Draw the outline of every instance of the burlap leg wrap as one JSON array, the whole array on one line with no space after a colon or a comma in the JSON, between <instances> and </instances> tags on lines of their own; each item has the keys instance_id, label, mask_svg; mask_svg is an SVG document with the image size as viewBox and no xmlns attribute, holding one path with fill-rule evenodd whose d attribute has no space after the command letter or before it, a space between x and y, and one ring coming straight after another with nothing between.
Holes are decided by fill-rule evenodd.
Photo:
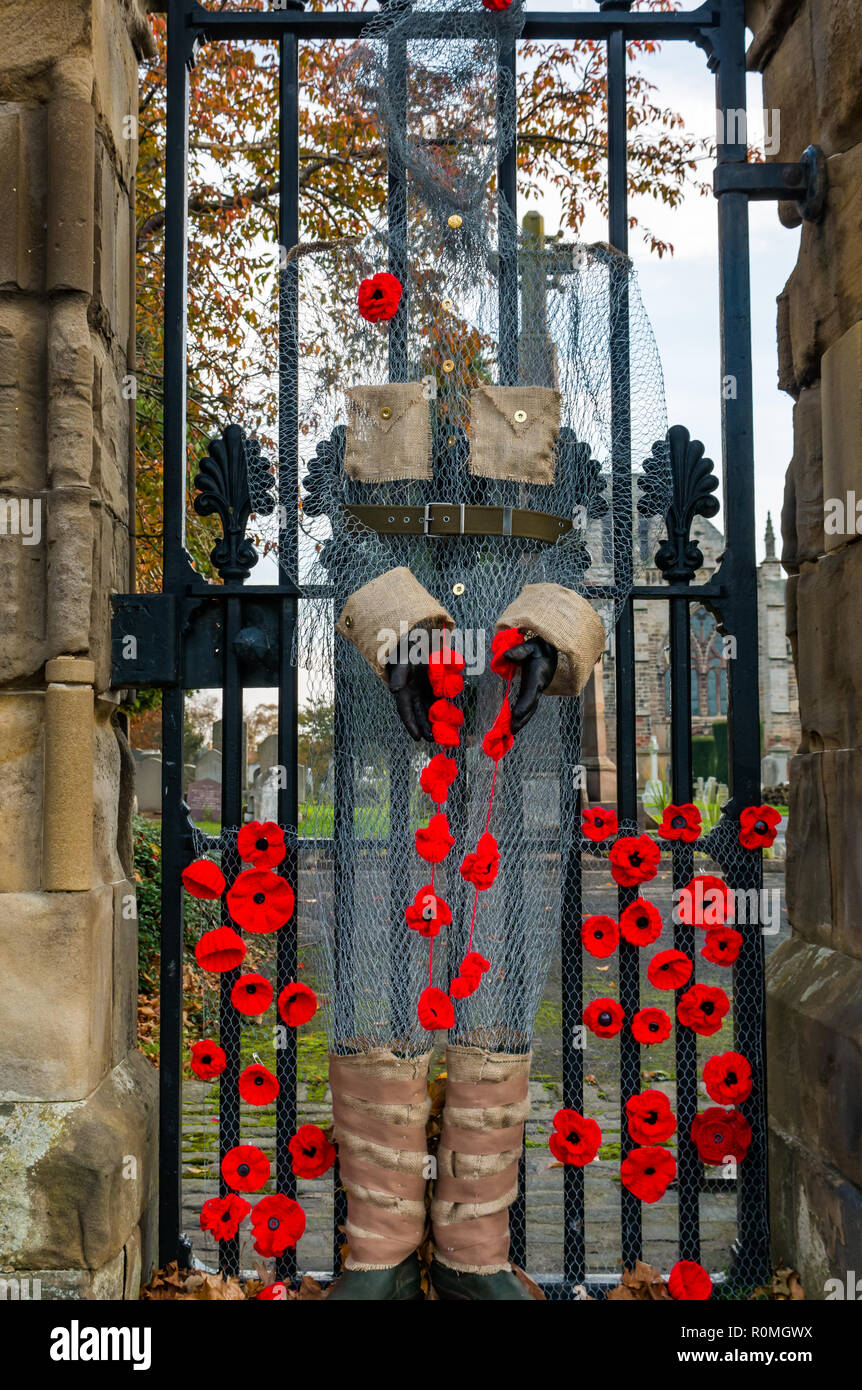
<instances>
[{"instance_id":1,"label":"burlap leg wrap","mask_svg":"<svg viewBox=\"0 0 862 1390\"><path fill-rule=\"evenodd\" d=\"M493 1054L478 1048L451 1046L447 1048L447 1080L443 1128L438 1153L438 1174L431 1209L436 1258L444 1265L463 1272L489 1274L509 1269L509 1207L518 1192L518 1166L523 1144L524 1123L529 1109L529 1075L531 1055Z\"/></svg>"},{"instance_id":2,"label":"burlap leg wrap","mask_svg":"<svg viewBox=\"0 0 862 1390\"><path fill-rule=\"evenodd\" d=\"M399 1264L422 1243L425 1219L426 1120L431 1106L426 1084L431 1053L415 1058L399 1058L386 1049L361 1054L330 1057L330 1080L333 1102L334 1132L338 1147L341 1178L348 1194L347 1234L349 1249L346 1268L358 1270L386 1268Z\"/></svg>"}]
</instances>

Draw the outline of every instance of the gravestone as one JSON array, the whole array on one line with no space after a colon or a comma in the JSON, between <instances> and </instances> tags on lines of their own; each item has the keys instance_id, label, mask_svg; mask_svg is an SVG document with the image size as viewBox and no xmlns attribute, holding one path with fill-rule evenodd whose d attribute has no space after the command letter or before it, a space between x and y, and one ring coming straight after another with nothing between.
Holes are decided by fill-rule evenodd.
<instances>
[{"instance_id":1,"label":"gravestone","mask_svg":"<svg viewBox=\"0 0 862 1390\"><path fill-rule=\"evenodd\" d=\"M186 800L193 819L199 823L205 821L219 821L221 813L221 781L213 778L197 778L189 784Z\"/></svg>"},{"instance_id":2,"label":"gravestone","mask_svg":"<svg viewBox=\"0 0 862 1390\"><path fill-rule=\"evenodd\" d=\"M145 757L135 763L135 790L138 813L161 813L162 775L162 758L158 755Z\"/></svg>"}]
</instances>

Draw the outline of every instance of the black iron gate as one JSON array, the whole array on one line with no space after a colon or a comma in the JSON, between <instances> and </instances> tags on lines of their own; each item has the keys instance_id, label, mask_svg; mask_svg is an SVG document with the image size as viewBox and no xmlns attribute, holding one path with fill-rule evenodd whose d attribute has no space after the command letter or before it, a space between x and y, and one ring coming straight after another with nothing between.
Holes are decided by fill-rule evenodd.
<instances>
[{"instance_id":1,"label":"black iron gate","mask_svg":"<svg viewBox=\"0 0 862 1390\"><path fill-rule=\"evenodd\" d=\"M183 544L187 498L185 342L189 72L199 45L231 39L276 41L279 47L280 241L287 248L299 242L298 52L303 41L357 37L368 16L353 12L305 12L299 0L289 0L267 12L211 11L191 0L170 0L168 21L164 444L164 592L116 599L114 627L114 682L118 687L161 686L163 693L160 1261L189 1258L181 1217L183 896L180 874L195 852L183 794L183 721L185 691L205 686L221 689L223 701L221 825L238 827L243 816L243 689L277 686L279 694L278 762L289 771L278 801L278 823L297 828L297 672L291 658L300 596L295 517L299 462L295 391L287 392L279 410L277 476L282 580L273 586L247 584L255 556L244 536L251 509L247 448L239 427L228 426L204 462L196 508L220 518L224 535L214 559L223 583L208 583L194 571ZM759 800L758 676L747 199L797 199L807 216L817 190L814 154L797 165L749 165L744 142L719 145L715 178L720 246L721 376L735 378L736 393L722 397L722 442L726 548L720 568L708 585L692 584L700 559L689 533L695 514L712 515L714 480L709 462L679 427L669 434L675 493L658 562L664 583L634 586L615 631L617 800L620 820L637 822L634 600L668 605L671 724L672 800L692 800L690 612L705 605L738 646L728 669L730 801L724 810L725 823ZM693 43L704 50L715 76L718 111L742 113L745 109L744 0L714 0L688 12L632 12L627 4L607 3L577 13L527 11L524 39L604 41L608 54L609 243L627 251L626 44L636 38ZM749 932L734 973L745 1003L734 1011L734 1047L761 1063L754 1094L743 1108L753 1131L750 1151L735 1180L738 1220L732 1283L758 1284L768 1271L762 936ZM689 1029L676 1030L676 1089L679 1126L679 1255L698 1260L700 1195L711 1188L687 1132L698 1107L696 1037ZM584 1172L568 1167L564 1174L562 1271L534 1271L551 1298L568 1298L575 1286L590 1282L585 1260ZM296 1035L290 1030L277 1056L275 1164L280 1192L296 1195L287 1145L296 1127ZM219 1109L220 1155L239 1141L239 1021L229 1002L229 980L222 985L221 1042L228 1056ZM297 378L294 261L280 272L279 379ZM563 1014L580 1019L583 1004L580 941L562 940ZM563 1106L583 1109L584 1055L565 1026L562 1041ZM623 1188L618 1261L631 1267L642 1252L640 1202ZM641 1089L641 1049L628 1029L620 1037L621 1103ZM620 944L619 999L628 1016L639 1007L638 948ZM296 920L277 934L276 991L297 975ZM760 854L752 853L724 866L731 886L749 890L761 884ZM632 504L629 461L615 471L615 524L631 525ZM331 855L331 845L301 841L293 834L278 872L296 886L301 846ZM569 909L581 910L581 855L575 853L564 867L563 895ZM673 887L686 885L693 873L693 849L682 844L673 850ZM499 165L499 193L516 207L516 167L513 153ZM513 1222L513 1259L526 1266L524 1224ZM691 956L694 950L693 927L678 925L673 943ZM336 1177L334 1238L335 1268L344 1208ZM237 1242L222 1243L223 1269L238 1270ZM614 408L619 421L630 407L622 371ZM518 315L516 273L500 308ZM278 1261L278 1278L294 1278L296 1260L291 1253ZM500 59L514 73L518 56L514 41ZM624 368L628 346L622 339L612 346ZM724 122L736 142L740 128L734 120ZM390 169L390 201L399 174Z\"/></svg>"}]
</instances>

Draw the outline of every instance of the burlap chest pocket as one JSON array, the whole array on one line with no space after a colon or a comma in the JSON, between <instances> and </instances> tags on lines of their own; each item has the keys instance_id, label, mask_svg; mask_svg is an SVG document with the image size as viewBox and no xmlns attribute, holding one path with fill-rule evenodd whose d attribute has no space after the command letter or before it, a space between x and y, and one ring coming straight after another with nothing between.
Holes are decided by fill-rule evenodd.
<instances>
[{"instance_id":1,"label":"burlap chest pocket","mask_svg":"<svg viewBox=\"0 0 862 1390\"><path fill-rule=\"evenodd\" d=\"M371 483L405 479L431 479L431 435L428 403L421 383L396 383L377 386L356 386L347 390L348 412L344 468L349 479Z\"/></svg>"},{"instance_id":2,"label":"burlap chest pocket","mask_svg":"<svg viewBox=\"0 0 862 1390\"><path fill-rule=\"evenodd\" d=\"M556 441L560 426L560 393L552 388L483 385L471 391L470 455L469 470L475 476L544 485L554 483Z\"/></svg>"}]
</instances>

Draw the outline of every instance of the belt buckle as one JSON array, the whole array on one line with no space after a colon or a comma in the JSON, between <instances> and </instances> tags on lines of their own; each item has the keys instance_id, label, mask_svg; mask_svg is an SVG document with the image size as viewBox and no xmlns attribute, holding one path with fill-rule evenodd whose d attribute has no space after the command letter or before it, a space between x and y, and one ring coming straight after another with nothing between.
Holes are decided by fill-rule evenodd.
<instances>
[{"instance_id":1,"label":"belt buckle","mask_svg":"<svg viewBox=\"0 0 862 1390\"><path fill-rule=\"evenodd\" d=\"M430 510L434 507L447 509L451 512L459 511L459 530L457 534L465 535L465 504L461 503L439 502L431 502L424 505L423 528L425 536L431 534L430 529L433 519ZM443 518L448 521L449 517Z\"/></svg>"}]
</instances>

